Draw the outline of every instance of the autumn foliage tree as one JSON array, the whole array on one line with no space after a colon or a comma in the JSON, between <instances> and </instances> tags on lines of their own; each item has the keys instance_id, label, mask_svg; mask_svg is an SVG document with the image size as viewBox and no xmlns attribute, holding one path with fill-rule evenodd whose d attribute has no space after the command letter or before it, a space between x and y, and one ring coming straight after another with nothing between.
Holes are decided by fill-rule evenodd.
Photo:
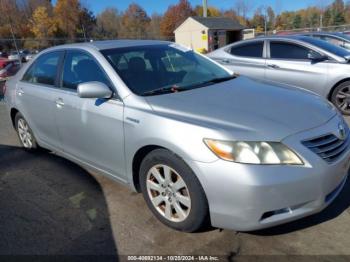
<instances>
[{"instance_id":1,"label":"autumn foliage tree","mask_svg":"<svg viewBox=\"0 0 350 262\"><path fill-rule=\"evenodd\" d=\"M32 18L30 21L30 25L32 33L33 33L36 38L45 38L52 37L55 33L57 29L57 25L55 21L52 17L49 16L47 9L45 6L38 6L33 13Z\"/></svg>"},{"instance_id":2,"label":"autumn foliage tree","mask_svg":"<svg viewBox=\"0 0 350 262\"><path fill-rule=\"evenodd\" d=\"M195 15L195 13L191 6L191 5L188 0L180 0L178 4L169 6L169 7L165 13L161 22L160 26L160 30L163 36L167 38L171 38L173 37L173 33L176 28L189 17Z\"/></svg>"},{"instance_id":3,"label":"autumn foliage tree","mask_svg":"<svg viewBox=\"0 0 350 262\"><path fill-rule=\"evenodd\" d=\"M209 6L207 9L207 16L210 17L218 17L222 15L219 9L216 8L212 6ZM197 5L194 9L194 11L197 17L198 16L203 16L203 6L201 5Z\"/></svg>"},{"instance_id":4,"label":"autumn foliage tree","mask_svg":"<svg viewBox=\"0 0 350 262\"><path fill-rule=\"evenodd\" d=\"M97 16L97 21L95 31L95 35L100 38L105 39L114 39L118 37L120 35L122 26L121 23L121 18L122 20L121 13L115 8L106 8L104 11Z\"/></svg>"},{"instance_id":5,"label":"autumn foliage tree","mask_svg":"<svg viewBox=\"0 0 350 262\"><path fill-rule=\"evenodd\" d=\"M80 4L79 0L57 0L57 2L54 8L54 16L58 25L58 27L63 34L64 35L71 39L75 38L79 24Z\"/></svg>"},{"instance_id":6,"label":"autumn foliage tree","mask_svg":"<svg viewBox=\"0 0 350 262\"><path fill-rule=\"evenodd\" d=\"M123 30L122 32L122 36L128 38L146 38L147 34L147 30L150 23L150 19L147 14L145 10L140 6L134 3L133 3L129 5L127 9L124 13L122 17L122 26Z\"/></svg>"}]
</instances>

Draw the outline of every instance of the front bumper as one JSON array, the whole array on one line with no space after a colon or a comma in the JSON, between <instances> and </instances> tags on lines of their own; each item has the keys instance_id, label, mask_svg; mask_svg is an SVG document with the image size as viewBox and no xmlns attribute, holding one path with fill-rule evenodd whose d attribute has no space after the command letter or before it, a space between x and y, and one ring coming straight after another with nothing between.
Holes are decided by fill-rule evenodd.
<instances>
[{"instance_id":1,"label":"front bumper","mask_svg":"<svg viewBox=\"0 0 350 262\"><path fill-rule=\"evenodd\" d=\"M350 163L350 147L334 162L329 164L303 145L301 141L331 132L338 127L339 117L336 116L323 126L288 137L282 141L300 155L306 165L301 166L255 165L239 164L221 160L212 163L194 162L189 163L197 175L206 193L209 204L210 214L212 225L216 227L245 231L255 230L273 226L291 221L319 212L329 205L341 191L345 184Z\"/></svg>"}]
</instances>

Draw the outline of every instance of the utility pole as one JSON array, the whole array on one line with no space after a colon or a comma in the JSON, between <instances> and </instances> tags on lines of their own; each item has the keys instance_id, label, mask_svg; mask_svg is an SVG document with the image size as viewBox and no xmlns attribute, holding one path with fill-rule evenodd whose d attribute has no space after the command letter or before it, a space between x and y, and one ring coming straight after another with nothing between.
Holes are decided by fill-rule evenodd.
<instances>
[{"instance_id":1,"label":"utility pole","mask_svg":"<svg viewBox=\"0 0 350 262\"><path fill-rule=\"evenodd\" d=\"M207 17L207 0L203 0L203 17Z\"/></svg>"},{"instance_id":2,"label":"utility pole","mask_svg":"<svg viewBox=\"0 0 350 262\"><path fill-rule=\"evenodd\" d=\"M267 36L267 8L268 7L264 6L264 35Z\"/></svg>"}]
</instances>

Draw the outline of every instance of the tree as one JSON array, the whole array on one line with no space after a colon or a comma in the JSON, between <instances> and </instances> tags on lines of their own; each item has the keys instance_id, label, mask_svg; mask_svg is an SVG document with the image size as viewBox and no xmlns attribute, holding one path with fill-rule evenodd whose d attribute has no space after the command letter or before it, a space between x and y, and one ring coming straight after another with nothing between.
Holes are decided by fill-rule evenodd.
<instances>
[{"instance_id":1,"label":"tree","mask_svg":"<svg viewBox=\"0 0 350 262\"><path fill-rule=\"evenodd\" d=\"M15 36L22 37L26 37L30 35L30 29L29 31L28 21L29 17L26 17L23 11L23 6L18 1L12 0L0 0L0 25L1 23L0 30L0 36L7 38L11 36L13 31Z\"/></svg>"},{"instance_id":2,"label":"tree","mask_svg":"<svg viewBox=\"0 0 350 262\"><path fill-rule=\"evenodd\" d=\"M189 17L195 15L195 13L192 8L188 0L179 0L178 4L169 6L167 10L164 15L160 25L160 29L163 36L167 38L172 39L174 30Z\"/></svg>"},{"instance_id":3,"label":"tree","mask_svg":"<svg viewBox=\"0 0 350 262\"><path fill-rule=\"evenodd\" d=\"M332 12L332 24L335 25L340 25L345 23L345 6L343 0L335 0L331 6Z\"/></svg>"},{"instance_id":4,"label":"tree","mask_svg":"<svg viewBox=\"0 0 350 262\"><path fill-rule=\"evenodd\" d=\"M268 6L266 10L267 16L267 24L268 30L270 30L274 29L275 25L275 20L276 18L275 13L271 6Z\"/></svg>"},{"instance_id":5,"label":"tree","mask_svg":"<svg viewBox=\"0 0 350 262\"><path fill-rule=\"evenodd\" d=\"M301 27L302 19L300 14L296 14L294 17L293 22L293 24L292 22L294 28L299 28Z\"/></svg>"},{"instance_id":6,"label":"tree","mask_svg":"<svg viewBox=\"0 0 350 262\"><path fill-rule=\"evenodd\" d=\"M121 13L115 8L106 8L104 11L97 16L97 25L95 31L95 36L100 38L109 39L114 39L118 37L120 33L122 27L121 24Z\"/></svg>"},{"instance_id":7,"label":"tree","mask_svg":"<svg viewBox=\"0 0 350 262\"><path fill-rule=\"evenodd\" d=\"M221 14L220 10L212 6L209 6L207 9L207 16L210 17L217 17L221 16ZM194 9L195 14L198 16L203 16L203 6L201 5L197 5Z\"/></svg>"},{"instance_id":8,"label":"tree","mask_svg":"<svg viewBox=\"0 0 350 262\"><path fill-rule=\"evenodd\" d=\"M350 22L350 1L348 1L345 8L345 19L347 24L349 24Z\"/></svg>"},{"instance_id":9,"label":"tree","mask_svg":"<svg viewBox=\"0 0 350 262\"><path fill-rule=\"evenodd\" d=\"M53 17L49 17L47 9L45 6L38 6L33 13L32 18L30 21L31 30L36 38L42 39L45 38L52 37L56 31L57 30L57 26L55 22L52 18Z\"/></svg>"},{"instance_id":10,"label":"tree","mask_svg":"<svg viewBox=\"0 0 350 262\"><path fill-rule=\"evenodd\" d=\"M257 29L259 27L264 29L265 19L265 17L263 13L263 7L259 7L255 12L253 17L252 18L250 22L253 27Z\"/></svg>"},{"instance_id":11,"label":"tree","mask_svg":"<svg viewBox=\"0 0 350 262\"><path fill-rule=\"evenodd\" d=\"M238 16L235 10L231 8L232 9L225 10L222 15L224 16L222 17L226 17L236 21L238 21Z\"/></svg>"},{"instance_id":12,"label":"tree","mask_svg":"<svg viewBox=\"0 0 350 262\"><path fill-rule=\"evenodd\" d=\"M151 21L149 27L148 33L148 37L152 39L160 39L161 37L160 29L160 25L162 20L162 16L156 13L154 13L151 18Z\"/></svg>"},{"instance_id":13,"label":"tree","mask_svg":"<svg viewBox=\"0 0 350 262\"><path fill-rule=\"evenodd\" d=\"M51 37L56 33L57 29L57 25L55 21L52 17L49 16L47 9L45 6L38 6L33 13L32 17L30 20L30 25L31 31L38 40L36 43L31 41L30 42L26 41L24 46L33 48L34 47L39 48L44 46L45 48L48 44L48 42L47 38Z\"/></svg>"},{"instance_id":14,"label":"tree","mask_svg":"<svg viewBox=\"0 0 350 262\"><path fill-rule=\"evenodd\" d=\"M92 32L93 32L96 25L96 19L93 13L85 7L82 7L79 14L79 20L80 30L77 31L81 33L85 39L86 39L92 36Z\"/></svg>"},{"instance_id":15,"label":"tree","mask_svg":"<svg viewBox=\"0 0 350 262\"><path fill-rule=\"evenodd\" d=\"M57 2L54 8L54 15L59 28L63 34L63 35L67 36L71 39L75 38L79 24L80 7L79 0L57 0Z\"/></svg>"},{"instance_id":16,"label":"tree","mask_svg":"<svg viewBox=\"0 0 350 262\"><path fill-rule=\"evenodd\" d=\"M51 0L27 0L23 3L25 4L24 8L27 16L31 17L36 9L39 7L46 7L47 11L47 13L51 16L53 7L52 6Z\"/></svg>"},{"instance_id":17,"label":"tree","mask_svg":"<svg viewBox=\"0 0 350 262\"><path fill-rule=\"evenodd\" d=\"M235 9L237 16L238 14L239 21L241 24L246 25L247 25L247 17L248 13L252 10L252 2L251 4L250 0L235 0Z\"/></svg>"},{"instance_id":18,"label":"tree","mask_svg":"<svg viewBox=\"0 0 350 262\"><path fill-rule=\"evenodd\" d=\"M147 30L149 26L150 20L145 10L140 6L132 2L122 16L122 25L124 30L122 32L124 37L131 38L137 38L135 39L145 38L147 35Z\"/></svg>"}]
</instances>

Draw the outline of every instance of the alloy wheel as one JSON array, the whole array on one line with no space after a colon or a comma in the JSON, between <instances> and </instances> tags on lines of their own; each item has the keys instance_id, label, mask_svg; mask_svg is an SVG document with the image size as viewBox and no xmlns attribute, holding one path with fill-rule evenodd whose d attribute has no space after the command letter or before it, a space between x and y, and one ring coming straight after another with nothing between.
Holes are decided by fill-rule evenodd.
<instances>
[{"instance_id":1,"label":"alloy wheel","mask_svg":"<svg viewBox=\"0 0 350 262\"><path fill-rule=\"evenodd\" d=\"M165 218L170 221L175 222L181 222L185 220L188 216L190 212L191 206L191 200L188 188L185 182L181 176L173 169L166 165L160 164L154 166L148 171L146 184L147 188L147 192L152 204L159 213Z\"/></svg>"},{"instance_id":2,"label":"alloy wheel","mask_svg":"<svg viewBox=\"0 0 350 262\"><path fill-rule=\"evenodd\" d=\"M28 125L26 121L22 118L21 117L18 121L18 126L17 124L18 132L19 136L22 143L25 148L30 149L33 147L33 138Z\"/></svg>"},{"instance_id":3,"label":"alloy wheel","mask_svg":"<svg viewBox=\"0 0 350 262\"><path fill-rule=\"evenodd\" d=\"M350 85L345 85L347 86L343 86L341 89L340 88L336 94L335 101L335 103L338 109L344 112L350 113Z\"/></svg>"}]
</instances>

